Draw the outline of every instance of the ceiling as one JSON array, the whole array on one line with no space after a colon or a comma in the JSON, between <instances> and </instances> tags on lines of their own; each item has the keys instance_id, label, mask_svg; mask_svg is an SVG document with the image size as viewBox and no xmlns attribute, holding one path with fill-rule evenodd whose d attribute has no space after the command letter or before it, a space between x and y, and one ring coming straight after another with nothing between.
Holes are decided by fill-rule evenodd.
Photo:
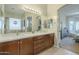
<instances>
[{"instance_id":1,"label":"ceiling","mask_svg":"<svg viewBox=\"0 0 79 59\"><path fill-rule=\"evenodd\" d=\"M5 5L5 9L8 12L18 13L18 14L21 14L26 12L29 12L29 10L30 10L30 12L33 11L35 12L34 10L37 10L43 12L44 14L48 11L45 11L47 7L46 4L7 4ZM30 9L24 9L24 8L27 8L27 7L30 8ZM30 10L30 9L34 9L34 10Z\"/></svg>"},{"instance_id":2,"label":"ceiling","mask_svg":"<svg viewBox=\"0 0 79 59\"><path fill-rule=\"evenodd\" d=\"M79 15L79 4L69 4L64 6L59 10L59 14L60 13L67 16L78 15Z\"/></svg>"},{"instance_id":3,"label":"ceiling","mask_svg":"<svg viewBox=\"0 0 79 59\"><path fill-rule=\"evenodd\" d=\"M23 14L24 12L24 10L20 8L22 7L18 4L6 4L5 7L5 11L14 13Z\"/></svg>"}]
</instances>

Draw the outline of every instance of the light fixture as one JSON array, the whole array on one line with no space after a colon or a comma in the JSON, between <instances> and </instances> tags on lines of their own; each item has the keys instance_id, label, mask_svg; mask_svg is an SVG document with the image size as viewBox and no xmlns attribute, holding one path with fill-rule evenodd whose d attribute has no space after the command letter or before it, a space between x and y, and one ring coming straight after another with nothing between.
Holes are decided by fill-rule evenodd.
<instances>
[{"instance_id":1,"label":"light fixture","mask_svg":"<svg viewBox=\"0 0 79 59\"><path fill-rule=\"evenodd\" d=\"M23 9L28 12L34 13L37 14L41 14L41 11L33 9L34 8L26 7L26 5Z\"/></svg>"}]
</instances>

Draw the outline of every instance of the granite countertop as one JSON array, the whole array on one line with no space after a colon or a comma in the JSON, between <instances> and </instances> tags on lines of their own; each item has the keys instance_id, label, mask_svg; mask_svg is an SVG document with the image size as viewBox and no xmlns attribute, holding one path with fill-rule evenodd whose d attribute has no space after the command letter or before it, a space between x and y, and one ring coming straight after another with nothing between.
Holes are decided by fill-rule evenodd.
<instances>
[{"instance_id":1,"label":"granite countertop","mask_svg":"<svg viewBox=\"0 0 79 59\"><path fill-rule=\"evenodd\" d=\"M21 33L17 35L16 33L12 33L4 34L0 34L0 42L4 42L16 40L19 40L23 38L27 38L37 36L41 35L50 34L52 32L38 32L36 33Z\"/></svg>"}]
</instances>

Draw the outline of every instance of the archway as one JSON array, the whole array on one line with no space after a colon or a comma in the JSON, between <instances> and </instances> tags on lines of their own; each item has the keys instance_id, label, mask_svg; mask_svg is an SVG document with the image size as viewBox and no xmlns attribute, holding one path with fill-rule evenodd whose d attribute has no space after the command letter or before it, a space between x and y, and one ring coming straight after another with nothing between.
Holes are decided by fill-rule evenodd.
<instances>
[{"instance_id":1,"label":"archway","mask_svg":"<svg viewBox=\"0 0 79 59\"><path fill-rule=\"evenodd\" d=\"M79 54L78 49L79 51L79 37L78 39L79 35L78 36L79 32L79 4L67 4L69 5L65 5L58 10L58 14L59 18L58 17L59 23L59 27L60 41L60 47L64 48L77 53Z\"/></svg>"}]
</instances>

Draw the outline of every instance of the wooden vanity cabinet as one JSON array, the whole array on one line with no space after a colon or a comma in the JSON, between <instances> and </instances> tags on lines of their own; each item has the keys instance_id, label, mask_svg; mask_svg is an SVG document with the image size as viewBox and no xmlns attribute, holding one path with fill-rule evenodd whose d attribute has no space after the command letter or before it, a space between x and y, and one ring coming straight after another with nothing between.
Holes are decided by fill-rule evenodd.
<instances>
[{"instance_id":1,"label":"wooden vanity cabinet","mask_svg":"<svg viewBox=\"0 0 79 59\"><path fill-rule=\"evenodd\" d=\"M34 36L36 37L25 38L18 40L11 41L7 42L0 43L0 51L1 53L0 54L5 55L30 55L37 54L53 46L54 44L54 34L44 34L46 35Z\"/></svg>"},{"instance_id":2,"label":"wooden vanity cabinet","mask_svg":"<svg viewBox=\"0 0 79 59\"><path fill-rule=\"evenodd\" d=\"M25 38L21 40L20 41L20 55L33 55L33 39L31 38Z\"/></svg>"},{"instance_id":3,"label":"wooden vanity cabinet","mask_svg":"<svg viewBox=\"0 0 79 59\"><path fill-rule=\"evenodd\" d=\"M16 40L2 43L0 43L0 51L1 53L0 54L3 55L31 55L32 54L33 56L33 39L31 38L23 38L25 39Z\"/></svg>"},{"instance_id":4,"label":"wooden vanity cabinet","mask_svg":"<svg viewBox=\"0 0 79 59\"><path fill-rule=\"evenodd\" d=\"M50 47L54 45L54 34L46 34L48 35L44 35L46 36L44 37L46 41L46 45L45 43L47 49L47 47Z\"/></svg>"},{"instance_id":5,"label":"wooden vanity cabinet","mask_svg":"<svg viewBox=\"0 0 79 59\"><path fill-rule=\"evenodd\" d=\"M42 36L37 36L35 37L34 38L34 54L40 53L40 51L42 51L44 47L43 44L44 46L43 42L44 44L44 40Z\"/></svg>"},{"instance_id":6,"label":"wooden vanity cabinet","mask_svg":"<svg viewBox=\"0 0 79 59\"><path fill-rule=\"evenodd\" d=\"M2 43L2 47L0 48L2 48L2 52L0 52L4 55L18 55L19 53L19 41L14 40L16 41L11 41Z\"/></svg>"},{"instance_id":7,"label":"wooden vanity cabinet","mask_svg":"<svg viewBox=\"0 0 79 59\"><path fill-rule=\"evenodd\" d=\"M54 45L54 34L53 34L51 35L50 36L49 43L50 41L50 47Z\"/></svg>"},{"instance_id":8,"label":"wooden vanity cabinet","mask_svg":"<svg viewBox=\"0 0 79 59\"><path fill-rule=\"evenodd\" d=\"M53 46L54 42L54 34L45 34L47 35L43 35L34 37L34 54L37 54L45 50L46 49L47 49Z\"/></svg>"}]
</instances>

